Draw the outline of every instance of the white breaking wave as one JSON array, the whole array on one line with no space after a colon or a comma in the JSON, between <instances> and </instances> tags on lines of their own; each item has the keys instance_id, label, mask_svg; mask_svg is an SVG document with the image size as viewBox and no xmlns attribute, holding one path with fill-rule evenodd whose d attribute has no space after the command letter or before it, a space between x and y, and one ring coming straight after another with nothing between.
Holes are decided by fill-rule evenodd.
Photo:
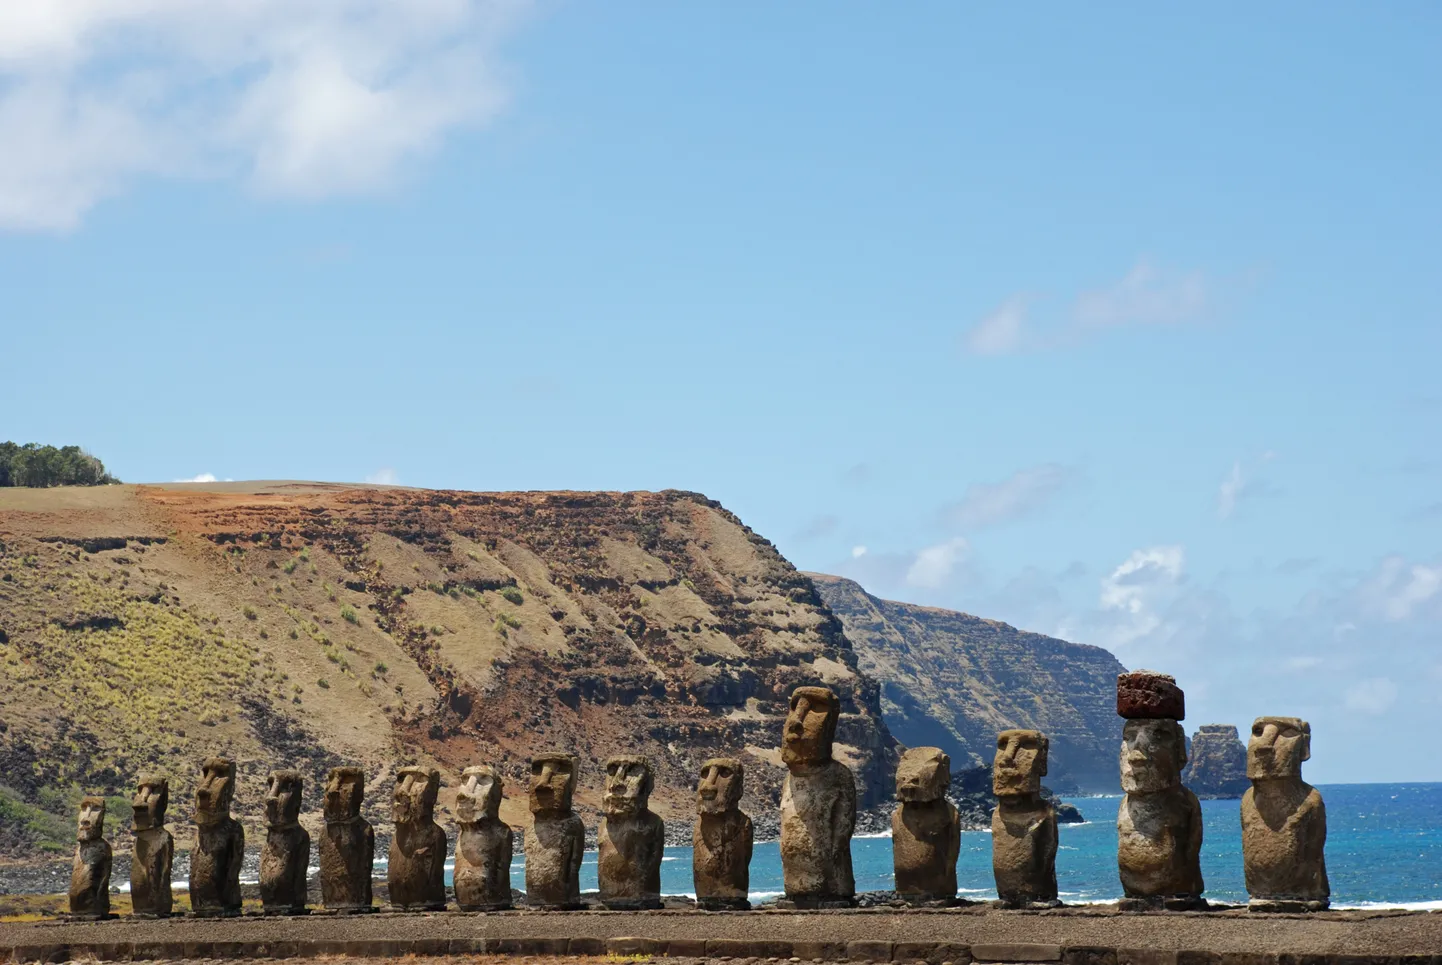
<instances>
[{"instance_id":1,"label":"white breaking wave","mask_svg":"<svg viewBox=\"0 0 1442 965\"><path fill-rule=\"evenodd\" d=\"M1330 908L1336 910L1378 910L1389 909L1419 911L1442 911L1442 900L1430 900L1426 901L1404 902L1375 901L1352 903L1331 903Z\"/></svg>"}]
</instances>

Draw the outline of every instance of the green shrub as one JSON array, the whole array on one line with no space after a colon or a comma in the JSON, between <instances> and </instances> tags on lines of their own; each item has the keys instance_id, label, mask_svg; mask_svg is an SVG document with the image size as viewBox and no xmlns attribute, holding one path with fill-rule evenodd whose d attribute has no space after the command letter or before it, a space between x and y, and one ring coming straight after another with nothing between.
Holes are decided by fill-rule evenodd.
<instances>
[{"instance_id":1,"label":"green shrub","mask_svg":"<svg viewBox=\"0 0 1442 965\"><path fill-rule=\"evenodd\" d=\"M330 685L328 681L324 678L317 679L317 686L322 689L329 689Z\"/></svg>"},{"instance_id":2,"label":"green shrub","mask_svg":"<svg viewBox=\"0 0 1442 965\"><path fill-rule=\"evenodd\" d=\"M512 586L507 586L499 591L502 597L513 604L518 605L523 603L524 598L520 590Z\"/></svg>"},{"instance_id":3,"label":"green shrub","mask_svg":"<svg viewBox=\"0 0 1442 965\"><path fill-rule=\"evenodd\" d=\"M257 613L254 608L249 605L245 605L242 610L244 617L248 620L257 620Z\"/></svg>"},{"instance_id":4,"label":"green shrub","mask_svg":"<svg viewBox=\"0 0 1442 965\"><path fill-rule=\"evenodd\" d=\"M32 443L21 445L7 441L0 444L0 487L48 487L69 485L88 486L112 484L120 482L104 470L103 462L76 446L57 447Z\"/></svg>"},{"instance_id":5,"label":"green shrub","mask_svg":"<svg viewBox=\"0 0 1442 965\"><path fill-rule=\"evenodd\" d=\"M349 605L341 606L340 615L342 619L352 624L358 624L359 620L356 611Z\"/></svg>"},{"instance_id":6,"label":"green shrub","mask_svg":"<svg viewBox=\"0 0 1442 965\"><path fill-rule=\"evenodd\" d=\"M290 559L283 564L282 568L285 573L292 574L296 569L299 562L295 559Z\"/></svg>"}]
</instances>

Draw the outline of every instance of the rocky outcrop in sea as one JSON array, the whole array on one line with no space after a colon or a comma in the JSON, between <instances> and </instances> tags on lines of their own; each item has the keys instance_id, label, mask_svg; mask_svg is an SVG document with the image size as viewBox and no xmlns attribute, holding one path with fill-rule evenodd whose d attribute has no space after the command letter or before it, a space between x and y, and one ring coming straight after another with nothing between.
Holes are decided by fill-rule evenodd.
<instances>
[{"instance_id":1,"label":"rocky outcrop in sea","mask_svg":"<svg viewBox=\"0 0 1442 965\"><path fill-rule=\"evenodd\" d=\"M1201 799L1239 799L1249 786L1246 774L1246 747L1241 741L1237 726L1224 724L1209 724L1201 726L1192 738L1188 764L1182 775L1183 783Z\"/></svg>"}]
</instances>

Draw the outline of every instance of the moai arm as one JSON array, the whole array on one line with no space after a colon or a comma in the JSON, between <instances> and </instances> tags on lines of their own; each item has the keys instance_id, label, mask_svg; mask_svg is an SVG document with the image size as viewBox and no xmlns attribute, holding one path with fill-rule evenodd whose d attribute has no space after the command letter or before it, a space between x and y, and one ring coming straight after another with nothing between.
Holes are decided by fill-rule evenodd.
<instances>
[{"instance_id":1,"label":"moai arm","mask_svg":"<svg viewBox=\"0 0 1442 965\"><path fill-rule=\"evenodd\" d=\"M585 835L583 822L579 816L574 816L573 821L580 832L568 839L568 881L575 881L582 864L585 844Z\"/></svg>"},{"instance_id":2,"label":"moai arm","mask_svg":"<svg viewBox=\"0 0 1442 965\"><path fill-rule=\"evenodd\" d=\"M856 815L856 791L854 779L848 770L846 778L842 783L842 793L836 814L837 819L834 828L837 844L837 853L850 847L850 840L854 831Z\"/></svg>"},{"instance_id":3,"label":"moai arm","mask_svg":"<svg viewBox=\"0 0 1442 965\"><path fill-rule=\"evenodd\" d=\"M1044 816L1034 828L1037 838L1037 844L1032 854L1038 872L1044 869L1048 859L1054 860L1058 844L1058 824L1055 818L1054 810L1049 806L1044 809Z\"/></svg>"},{"instance_id":4,"label":"moai arm","mask_svg":"<svg viewBox=\"0 0 1442 965\"><path fill-rule=\"evenodd\" d=\"M742 864L749 868L753 852L753 824L749 816L743 815L743 822L741 827L740 844L739 850L742 857Z\"/></svg>"}]
</instances>

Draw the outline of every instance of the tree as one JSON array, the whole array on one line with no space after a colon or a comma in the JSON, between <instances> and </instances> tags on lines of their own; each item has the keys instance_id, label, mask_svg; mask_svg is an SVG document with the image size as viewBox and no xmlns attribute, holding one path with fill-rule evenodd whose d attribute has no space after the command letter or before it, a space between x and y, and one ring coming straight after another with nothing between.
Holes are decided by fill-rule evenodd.
<instances>
[{"instance_id":1,"label":"tree","mask_svg":"<svg viewBox=\"0 0 1442 965\"><path fill-rule=\"evenodd\" d=\"M7 441L0 444L0 486L41 488L66 485L89 486L113 484L120 482L109 474L100 460L77 446L57 447L32 443L21 445Z\"/></svg>"}]
</instances>

